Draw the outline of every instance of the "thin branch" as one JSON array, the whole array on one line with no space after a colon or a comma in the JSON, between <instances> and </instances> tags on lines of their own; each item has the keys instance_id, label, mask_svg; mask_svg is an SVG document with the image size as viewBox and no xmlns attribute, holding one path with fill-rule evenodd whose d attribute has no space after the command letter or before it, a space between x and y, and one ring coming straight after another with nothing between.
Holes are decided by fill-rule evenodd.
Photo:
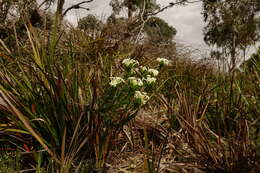
<instances>
[{"instance_id":1,"label":"thin branch","mask_svg":"<svg viewBox=\"0 0 260 173\"><path fill-rule=\"evenodd\" d=\"M194 3L202 1L200 0L190 1L186 0L182 0L177 2L173 3L175 2L170 2L169 5L166 6L153 13L148 14L150 15L153 16L151 15L156 15L169 8L173 7L173 6L182 4L187 3Z\"/></svg>"},{"instance_id":2,"label":"thin branch","mask_svg":"<svg viewBox=\"0 0 260 173\"><path fill-rule=\"evenodd\" d=\"M47 1L48 0L44 0L38 7L39 8L41 8Z\"/></svg>"},{"instance_id":3,"label":"thin branch","mask_svg":"<svg viewBox=\"0 0 260 173\"><path fill-rule=\"evenodd\" d=\"M67 13L69 11L73 9L81 9L79 8L83 9L88 10L90 9L88 8L81 7L82 4L89 3L93 1L94 0L86 0L88 1L83 1L74 5L70 6L72 7L67 8L63 14L64 17Z\"/></svg>"},{"instance_id":4,"label":"thin branch","mask_svg":"<svg viewBox=\"0 0 260 173\"><path fill-rule=\"evenodd\" d=\"M48 0L44 0L38 7L39 10L44 4L47 4L45 8L43 9L45 10L49 9L51 5L53 2L51 2Z\"/></svg>"},{"instance_id":5,"label":"thin branch","mask_svg":"<svg viewBox=\"0 0 260 173\"><path fill-rule=\"evenodd\" d=\"M145 24L147 20L148 19L144 20L144 18L143 18L146 6L146 4L144 0L143 9L141 15L141 19L142 23L141 27L135 41L136 44L138 42L138 38L139 38L144 28Z\"/></svg>"}]
</instances>

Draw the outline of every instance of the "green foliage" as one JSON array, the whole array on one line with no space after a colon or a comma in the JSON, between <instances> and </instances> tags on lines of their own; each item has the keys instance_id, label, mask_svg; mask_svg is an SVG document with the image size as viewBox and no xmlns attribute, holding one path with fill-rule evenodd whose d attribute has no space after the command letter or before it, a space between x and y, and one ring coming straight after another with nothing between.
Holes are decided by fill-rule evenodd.
<instances>
[{"instance_id":1,"label":"green foliage","mask_svg":"<svg viewBox=\"0 0 260 173\"><path fill-rule=\"evenodd\" d=\"M159 8L159 6L156 2L156 0L111 0L110 5L112 7L114 14L118 15L125 6L128 10L128 17L129 17L133 14L131 13L137 12L137 14L145 13L144 14L145 17L148 13L152 13L155 10Z\"/></svg>"},{"instance_id":2,"label":"green foliage","mask_svg":"<svg viewBox=\"0 0 260 173\"><path fill-rule=\"evenodd\" d=\"M145 5L145 13L151 13L155 10L159 8L159 6L156 2L156 0L133 0L133 3L136 9L138 9L142 10L144 7Z\"/></svg>"},{"instance_id":3,"label":"green foliage","mask_svg":"<svg viewBox=\"0 0 260 173\"><path fill-rule=\"evenodd\" d=\"M13 173L20 170L21 166L21 163L19 163L19 156L18 152L16 156L16 153L0 153L0 173Z\"/></svg>"},{"instance_id":4,"label":"green foliage","mask_svg":"<svg viewBox=\"0 0 260 173\"><path fill-rule=\"evenodd\" d=\"M90 14L88 15L87 16L80 19L78 23L78 28L79 28L86 31L89 30L99 30L101 26L102 22L99 20L93 15Z\"/></svg>"},{"instance_id":5,"label":"green foliage","mask_svg":"<svg viewBox=\"0 0 260 173\"><path fill-rule=\"evenodd\" d=\"M167 22L164 21L164 20L157 17L152 17L148 19L148 20L145 24L145 32L148 36L149 37L148 39L152 41L150 42L157 43L167 43L171 42L173 38L176 34L176 29L171 26L169 26Z\"/></svg>"},{"instance_id":6,"label":"green foliage","mask_svg":"<svg viewBox=\"0 0 260 173\"><path fill-rule=\"evenodd\" d=\"M233 1L211 1L205 0L203 3L203 11L204 19L208 24L205 29L205 39L206 43L211 44L215 44L220 47L227 45L230 45L235 35L235 45L242 47L252 44L258 38L256 29L257 23L256 16L257 10L256 6L257 0L245 1L242 0L237 2Z\"/></svg>"}]
</instances>

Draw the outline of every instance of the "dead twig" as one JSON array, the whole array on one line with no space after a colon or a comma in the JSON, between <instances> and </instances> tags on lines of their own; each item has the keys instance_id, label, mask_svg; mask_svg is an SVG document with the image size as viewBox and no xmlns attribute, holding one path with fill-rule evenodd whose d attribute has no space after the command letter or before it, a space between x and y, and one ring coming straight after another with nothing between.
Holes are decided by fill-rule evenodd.
<instances>
[{"instance_id":1,"label":"dead twig","mask_svg":"<svg viewBox=\"0 0 260 173\"><path fill-rule=\"evenodd\" d=\"M69 11L73 9L84 9L88 11L91 9L83 7L80 5L87 3L89 3L95 0L86 0L88 1L83 1L79 3L73 5L68 8L64 11L63 15L64 17L67 13Z\"/></svg>"}]
</instances>

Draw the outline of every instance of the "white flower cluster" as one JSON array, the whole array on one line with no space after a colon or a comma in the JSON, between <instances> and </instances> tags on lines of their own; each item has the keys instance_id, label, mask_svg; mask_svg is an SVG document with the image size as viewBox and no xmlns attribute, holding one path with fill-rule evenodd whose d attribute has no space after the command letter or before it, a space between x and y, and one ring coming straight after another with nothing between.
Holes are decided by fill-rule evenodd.
<instances>
[{"instance_id":1,"label":"white flower cluster","mask_svg":"<svg viewBox=\"0 0 260 173\"><path fill-rule=\"evenodd\" d=\"M126 87L130 86L129 91L134 91L134 98L136 102L140 105L142 105L146 103L149 99L149 97L147 93L142 91L148 86L150 86L156 82L156 76L158 76L159 72L158 70L150 68L148 68L145 66L139 66L138 67L139 63L138 61L133 59L127 58L122 61L123 66L127 68L125 72L125 74L123 78L119 77L112 77L110 78L111 80L109 84L113 87L117 87L119 84L124 83L129 85ZM162 60L163 59L157 60L158 62L165 64L169 64L168 59L166 62L166 59Z\"/></svg>"},{"instance_id":2,"label":"white flower cluster","mask_svg":"<svg viewBox=\"0 0 260 173\"><path fill-rule=\"evenodd\" d=\"M157 76L159 73L159 71L155 69L148 69L148 73L149 73L153 76Z\"/></svg>"},{"instance_id":3,"label":"white flower cluster","mask_svg":"<svg viewBox=\"0 0 260 173\"><path fill-rule=\"evenodd\" d=\"M170 64L170 61L168 59L162 58L157 58L158 59L156 59L158 63L159 61L159 64L164 66L165 64L166 66Z\"/></svg>"},{"instance_id":4,"label":"white flower cluster","mask_svg":"<svg viewBox=\"0 0 260 173\"><path fill-rule=\"evenodd\" d=\"M135 65L139 65L139 62L138 61L133 59L127 58L128 59L124 59L122 62L122 64L126 67L131 68L135 66Z\"/></svg>"},{"instance_id":5,"label":"white flower cluster","mask_svg":"<svg viewBox=\"0 0 260 173\"><path fill-rule=\"evenodd\" d=\"M123 82L125 82L123 81L125 80L120 77L111 77L110 80L111 78L110 84L112 87L116 87L117 85Z\"/></svg>"},{"instance_id":6,"label":"white flower cluster","mask_svg":"<svg viewBox=\"0 0 260 173\"><path fill-rule=\"evenodd\" d=\"M149 97L146 92L136 91L135 92L134 98L140 103L138 104L141 104L142 105L146 103L149 99Z\"/></svg>"},{"instance_id":7,"label":"white flower cluster","mask_svg":"<svg viewBox=\"0 0 260 173\"><path fill-rule=\"evenodd\" d=\"M155 77L151 77L151 75L147 75L147 76L144 80L149 84L151 84L156 82L156 78Z\"/></svg>"}]
</instances>

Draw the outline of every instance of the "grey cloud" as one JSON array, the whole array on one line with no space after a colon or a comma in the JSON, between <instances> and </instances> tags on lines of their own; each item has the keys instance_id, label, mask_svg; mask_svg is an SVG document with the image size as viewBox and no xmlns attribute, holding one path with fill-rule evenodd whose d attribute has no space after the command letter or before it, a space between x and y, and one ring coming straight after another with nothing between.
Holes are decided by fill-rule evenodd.
<instances>
[{"instance_id":1,"label":"grey cloud","mask_svg":"<svg viewBox=\"0 0 260 173\"><path fill-rule=\"evenodd\" d=\"M101 18L102 19L106 18L110 14L111 14L112 9L109 5L110 0L95 0L92 2L83 4L82 7L91 9L88 11L84 9L73 9L69 11L65 17L71 24L76 25L79 19L87 15L88 14L93 14ZM83 1L84 0L66 0L64 5L64 9L66 9L71 6ZM39 4L43 2L45 0L37 0ZM54 11L56 7L54 6L52 10Z\"/></svg>"},{"instance_id":2,"label":"grey cloud","mask_svg":"<svg viewBox=\"0 0 260 173\"><path fill-rule=\"evenodd\" d=\"M83 9L71 10L66 17L66 19L70 21L72 24L76 25L77 21L88 14L93 14L101 18L102 19L107 18L109 14L111 14L112 9L111 8L109 5L110 0L94 0L93 2L84 4L83 7L88 8L91 10L89 11ZM83 0L69 0L65 2L64 8L67 8L74 4L81 2Z\"/></svg>"},{"instance_id":3,"label":"grey cloud","mask_svg":"<svg viewBox=\"0 0 260 173\"><path fill-rule=\"evenodd\" d=\"M204 23L202 19L201 10L201 3L196 3L192 4L189 4L185 6L178 6L170 8L158 15L165 20L171 25L177 29L177 32L176 39L181 42L187 44L195 46L206 47L207 47L203 40L203 29ZM166 5L170 2L172 1L168 0L168 2L164 1L163 5ZM159 1L160 2L163 0Z\"/></svg>"}]
</instances>

